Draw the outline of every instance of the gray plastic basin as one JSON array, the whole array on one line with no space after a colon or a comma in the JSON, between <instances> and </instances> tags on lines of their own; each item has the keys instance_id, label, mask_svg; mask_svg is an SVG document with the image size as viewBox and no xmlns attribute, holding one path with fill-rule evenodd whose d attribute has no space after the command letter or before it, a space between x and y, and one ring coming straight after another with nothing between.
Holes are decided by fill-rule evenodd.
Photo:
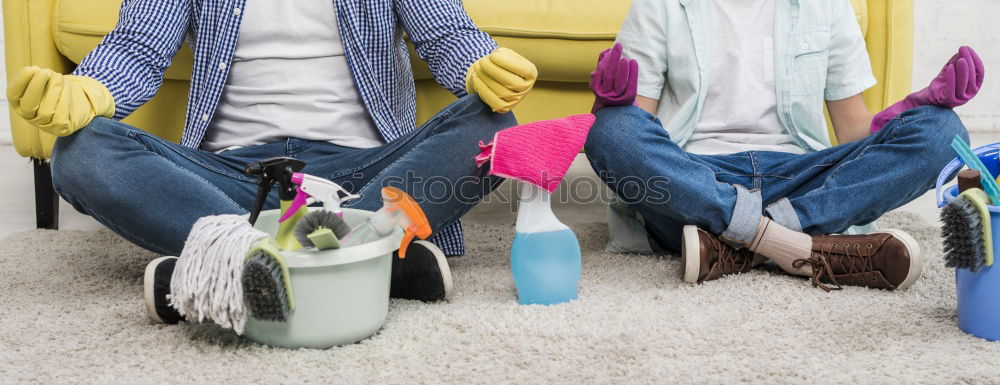
<instances>
[{"instance_id":1,"label":"gray plastic basin","mask_svg":"<svg viewBox=\"0 0 1000 385\"><path fill-rule=\"evenodd\" d=\"M392 251L397 250L403 235L402 229L397 228L392 234L377 241L351 247L324 251L304 251L282 252L289 268L297 307L290 312L287 322L274 322L249 319L245 328L245 335L257 342L267 345L288 348L298 348L302 347L323 349L358 342L375 334L384 324L388 310ZM269 210L261 213L255 227L274 236L278 226L279 210ZM344 219L352 228L374 213L368 211L344 209Z\"/></svg>"}]
</instances>

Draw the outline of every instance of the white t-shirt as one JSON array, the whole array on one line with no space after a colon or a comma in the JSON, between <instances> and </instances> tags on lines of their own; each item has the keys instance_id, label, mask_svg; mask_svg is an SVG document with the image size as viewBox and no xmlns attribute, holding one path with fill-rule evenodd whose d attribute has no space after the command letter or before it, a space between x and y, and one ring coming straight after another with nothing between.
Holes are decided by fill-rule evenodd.
<instances>
[{"instance_id":1,"label":"white t-shirt","mask_svg":"<svg viewBox=\"0 0 1000 385\"><path fill-rule=\"evenodd\" d=\"M774 69L774 38L775 0L712 0L712 74L702 113L693 133L685 145L686 151L702 154L725 154L746 151L775 151L799 153L805 152L783 127L778 118Z\"/></svg>"},{"instance_id":2,"label":"white t-shirt","mask_svg":"<svg viewBox=\"0 0 1000 385\"><path fill-rule=\"evenodd\" d=\"M367 148L384 144L359 96L347 62L338 27L336 11L332 0L248 0L244 9L237 44L228 77L212 122L207 132L201 149L216 151L277 141L288 137L329 142L348 147Z\"/></svg>"}]
</instances>

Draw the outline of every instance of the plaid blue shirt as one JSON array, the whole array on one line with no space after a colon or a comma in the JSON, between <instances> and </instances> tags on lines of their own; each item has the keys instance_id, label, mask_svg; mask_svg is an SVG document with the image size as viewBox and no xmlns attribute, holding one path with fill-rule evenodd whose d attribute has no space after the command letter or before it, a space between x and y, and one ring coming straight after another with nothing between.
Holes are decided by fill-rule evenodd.
<instances>
[{"instance_id":1,"label":"plaid blue shirt","mask_svg":"<svg viewBox=\"0 0 1000 385\"><path fill-rule=\"evenodd\" d=\"M165 71L185 39L195 53L182 145L196 148L200 146L222 93L236 46L245 0L124 0L117 25L80 64L73 74L95 78L110 90L116 104L115 119L122 119L153 97L162 83ZM465 12L460 0L330 0L335 2L340 32L348 61L360 95L378 130L388 143L415 129L415 96L414 81L403 33L408 35L421 59L425 61L440 84L457 96L465 96L464 75L474 61L492 52L497 46L490 36L476 28ZM438 231L433 240L448 255L464 254L460 222Z\"/></svg>"}]
</instances>

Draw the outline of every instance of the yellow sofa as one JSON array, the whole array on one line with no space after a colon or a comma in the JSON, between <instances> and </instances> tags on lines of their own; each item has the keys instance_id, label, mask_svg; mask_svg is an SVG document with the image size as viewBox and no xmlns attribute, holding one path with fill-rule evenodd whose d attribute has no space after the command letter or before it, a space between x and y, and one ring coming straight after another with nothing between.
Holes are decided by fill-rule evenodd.
<instances>
[{"instance_id":1,"label":"yellow sofa","mask_svg":"<svg viewBox=\"0 0 1000 385\"><path fill-rule=\"evenodd\" d=\"M629 1L595 0L464 0L467 11L480 28L489 33L502 45L514 49L537 64L540 76L536 87L515 110L520 121L527 122L588 112L593 99L586 85L599 51L611 45L629 6ZM8 78L23 66L36 65L69 73L114 25L121 0L3 0L6 60ZM851 0L866 38L878 85L865 93L865 102L875 112L906 95L910 88L913 35L913 0ZM180 139L192 62L192 52L185 46L175 59L157 96L126 119L127 123L174 141ZM57 198L52 190L50 175L45 160L49 158L55 138L34 128L15 114L11 114L11 128L16 151L22 156L35 159L36 208L39 228L56 228L58 223ZM432 79L427 67L413 55L416 79L418 124L455 99Z\"/></svg>"}]
</instances>

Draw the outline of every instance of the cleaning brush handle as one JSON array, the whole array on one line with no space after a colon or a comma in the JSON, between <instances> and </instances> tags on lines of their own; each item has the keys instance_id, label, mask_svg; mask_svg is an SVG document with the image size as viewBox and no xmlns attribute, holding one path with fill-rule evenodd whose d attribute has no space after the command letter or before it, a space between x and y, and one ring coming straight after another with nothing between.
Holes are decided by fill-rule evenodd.
<instances>
[{"instance_id":1,"label":"cleaning brush handle","mask_svg":"<svg viewBox=\"0 0 1000 385\"><path fill-rule=\"evenodd\" d=\"M979 171L971 169L963 169L958 174L958 192L961 193L969 189L974 188L978 188L982 189L981 177L981 173Z\"/></svg>"},{"instance_id":2,"label":"cleaning brush handle","mask_svg":"<svg viewBox=\"0 0 1000 385\"><path fill-rule=\"evenodd\" d=\"M980 172L981 176L983 190L987 193L993 205L1000 205L1000 187L993 178L992 175L979 158L979 156L971 150L969 146L960 136L956 135L951 142L952 147L969 168L974 169Z\"/></svg>"},{"instance_id":3,"label":"cleaning brush handle","mask_svg":"<svg viewBox=\"0 0 1000 385\"><path fill-rule=\"evenodd\" d=\"M956 157L943 168L937 179L935 186L935 195L938 208L945 206L947 202L944 200L945 190L944 185L954 173L958 171L965 163L961 157ZM978 157L984 158L995 157L1000 153L1000 143L995 143L983 146L971 151Z\"/></svg>"}]
</instances>

